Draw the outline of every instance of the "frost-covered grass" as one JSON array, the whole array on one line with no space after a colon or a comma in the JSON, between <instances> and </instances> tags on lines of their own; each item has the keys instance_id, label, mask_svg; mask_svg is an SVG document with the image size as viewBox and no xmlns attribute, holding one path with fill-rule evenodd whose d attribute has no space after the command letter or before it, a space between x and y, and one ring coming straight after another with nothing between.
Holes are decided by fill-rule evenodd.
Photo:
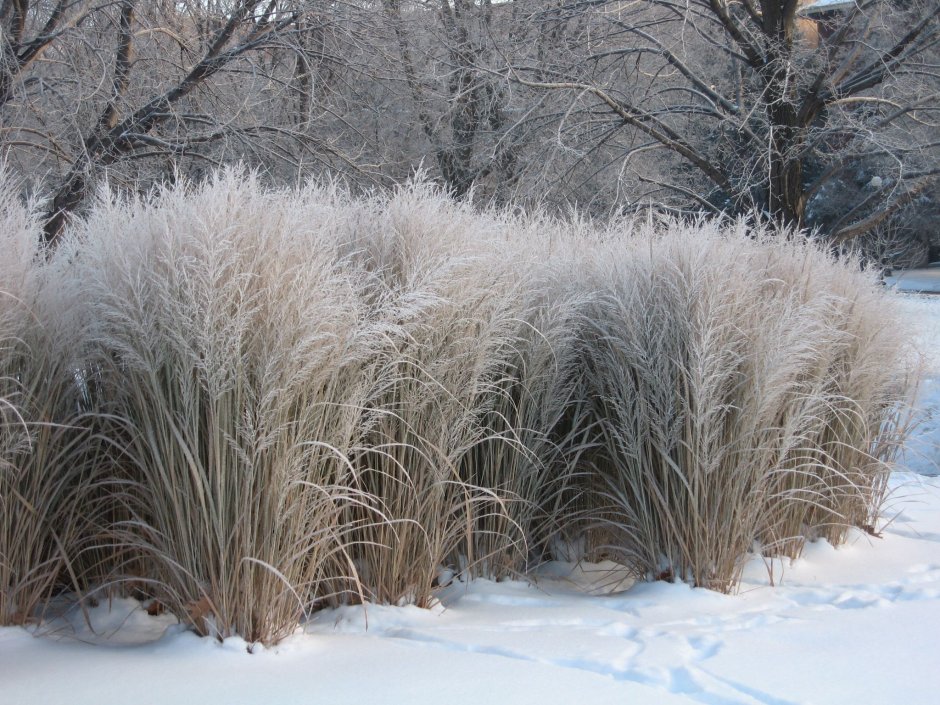
<instances>
[{"instance_id":1,"label":"frost-covered grass","mask_svg":"<svg viewBox=\"0 0 940 705\"><path fill-rule=\"evenodd\" d=\"M95 488L101 467L106 465L107 446L94 441L95 424L82 403L76 377L78 361L73 355L69 302L43 286L43 271L36 261L43 256L38 248L39 225L29 208L19 204L0 177L0 390L0 624L23 624L40 617L47 601L59 591L82 589L77 561L99 526L95 520L104 508L98 503Z\"/></svg>"},{"instance_id":2,"label":"frost-covered grass","mask_svg":"<svg viewBox=\"0 0 940 705\"><path fill-rule=\"evenodd\" d=\"M837 262L810 244L735 225L618 222L602 226L501 212L478 213L421 184L367 199L354 199L337 188L266 191L251 177L224 171L201 185L178 185L143 199L122 200L105 193L48 258L34 250L39 233L28 209L7 198L1 237L27 252L4 268L0 291L28 291L9 298L18 317L3 319L4 397L0 553L5 622L38 619L50 596L67 590L143 598L203 635L274 644L322 606L363 602L429 606L450 574L496 578L526 575L559 547L586 546L589 558L613 558L635 578L675 578L724 592L735 589L750 552L795 556L809 537L840 544L855 526L875 532L890 458L901 435L899 405L908 393L910 367L895 320L895 305L855 263ZM37 508L27 551L17 533Z\"/></svg>"},{"instance_id":3,"label":"frost-covered grass","mask_svg":"<svg viewBox=\"0 0 940 705\"><path fill-rule=\"evenodd\" d=\"M745 232L684 231L674 226L670 234L611 242L592 255L589 287L599 293L585 308L582 338L583 386L579 399L590 400L599 440L589 454L588 523L603 522L597 531L607 553L637 570L638 577L675 574L695 584L726 591L736 583L743 560L756 540L764 553L798 556L807 537L824 536L837 545L851 526L874 526L885 476L884 464L896 441L898 400L903 391L903 364L898 365L899 340L893 305L862 274L832 262L813 248L771 240L763 233L750 240Z\"/></svg>"}]
</instances>

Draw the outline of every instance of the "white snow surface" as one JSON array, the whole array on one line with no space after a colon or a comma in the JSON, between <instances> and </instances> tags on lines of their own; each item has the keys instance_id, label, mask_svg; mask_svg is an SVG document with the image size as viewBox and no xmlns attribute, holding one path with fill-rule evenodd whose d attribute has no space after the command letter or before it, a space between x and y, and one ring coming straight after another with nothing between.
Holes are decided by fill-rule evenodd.
<instances>
[{"instance_id":1,"label":"white snow surface","mask_svg":"<svg viewBox=\"0 0 940 705\"><path fill-rule=\"evenodd\" d=\"M407 705L622 703L743 705L936 703L940 700L937 661L940 644L940 477L926 477L901 466L893 475L882 539L858 532L837 549L822 541L812 543L797 562L751 559L738 594L723 595L683 584L610 582L596 566L553 564L533 581L455 583L443 591L434 609L370 606L321 611L298 632L275 647L252 646L237 638L220 643L188 633L169 616L151 617L133 599L103 603L90 612L93 631L74 610L37 632L19 628L0 628L0 705L81 705L191 703L200 705L341 703ZM929 375L917 402L922 407L940 407L940 298L904 300L904 315L916 324ZM938 451L928 440L904 461L924 472L938 465Z\"/></svg>"},{"instance_id":2,"label":"white snow surface","mask_svg":"<svg viewBox=\"0 0 940 705\"><path fill-rule=\"evenodd\" d=\"M924 371L913 405L914 410L913 429L899 464L912 471L926 475L940 475L940 295L907 295L899 297L900 312L912 329L914 347Z\"/></svg>"}]
</instances>

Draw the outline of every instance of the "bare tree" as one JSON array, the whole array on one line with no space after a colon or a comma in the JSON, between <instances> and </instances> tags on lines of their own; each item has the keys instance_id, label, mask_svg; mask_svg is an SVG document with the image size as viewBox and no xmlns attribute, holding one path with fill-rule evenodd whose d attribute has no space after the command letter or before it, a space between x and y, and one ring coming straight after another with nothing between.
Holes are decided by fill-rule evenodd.
<instances>
[{"instance_id":1,"label":"bare tree","mask_svg":"<svg viewBox=\"0 0 940 705\"><path fill-rule=\"evenodd\" d=\"M516 11L517 3L494 4L488 0L437 0L427 3L406 4L399 0L383 0L383 8L396 44L395 68L399 67L410 99L409 111L432 159L430 164L449 190L458 197L465 195L472 186L481 184L488 179L510 184L516 176L516 161L526 134L522 132L509 133L514 113L522 108L511 104L512 97L504 84L492 71L500 60L497 45L503 50L519 42L522 22Z\"/></svg>"},{"instance_id":2,"label":"bare tree","mask_svg":"<svg viewBox=\"0 0 940 705\"><path fill-rule=\"evenodd\" d=\"M45 233L51 242L102 177L123 188L140 188L179 173L198 176L206 166L241 160L280 182L313 173L341 173L363 184L399 182L422 164L458 197L474 188L485 198L574 204L600 214L655 202L657 207L755 213L794 225L821 228L841 242L871 230L900 231L912 212L927 213L937 206L939 9L923 0L827 0L822 10L790 0L661 0L566 2L562 0L384 0L378 5L352 0L328 3L309 0L4 0L0 6L0 142L6 162L50 197Z\"/></svg>"},{"instance_id":3,"label":"bare tree","mask_svg":"<svg viewBox=\"0 0 940 705\"><path fill-rule=\"evenodd\" d=\"M569 96L569 105L559 121L558 134L570 149L598 162L605 154L622 174L633 173L633 199L721 212L753 212L794 226L823 225L835 241L845 241L867 231L936 186L938 146L940 5L908 3L902 8L879 0L839 3L827 0L824 7L802 8L797 0L643 0L627 3L606 1L568 4L536 10L531 22L542 25L583 20L579 36L568 35L563 50L542 64L510 62L507 74L518 85ZM814 217L813 201L862 163L877 164L885 171L861 201L824 223Z\"/></svg>"},{"instance_id":4,"label":"bare tree","mask_svg":"<svg viewBox=\"0 0 940 705\"><path fill-rule=\"evenodd\" d=\"M119 0L97 2L5 0L0 16L3 32L3 71L0 77L0 144L24 174L41 174L51 195L45 226L46 240L54 241L70 214L85 202L91 184L104 175L145 183L181 169L198 170L198 161L218 164L237 159L271 168L278 162L290 162L291 166L321 162L334 169L356 170L356 154L349 155L331 125L343 121L330 106L316 104L329 96L323 91L343 54L330 45L340 35L355 42L355 18L341 6L298 0L193 0L189 2Z\"/></svg>"}]
</instances>

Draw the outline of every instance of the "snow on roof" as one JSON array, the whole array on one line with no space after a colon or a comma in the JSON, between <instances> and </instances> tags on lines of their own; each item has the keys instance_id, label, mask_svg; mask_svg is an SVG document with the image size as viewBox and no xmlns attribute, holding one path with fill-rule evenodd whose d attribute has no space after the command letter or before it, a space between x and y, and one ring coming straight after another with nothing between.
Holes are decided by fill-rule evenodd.
<instances>
[{"instance_id":1,"label":"snow on roof","mask_svg":"<svg viewBox=\"0 0 940 705\"><path fill-rule=\"evenodd\" d=\"M849 9L855 6L855 0L817 0L803 6L799 9L800 14L811 16L815 14Z\"/></svg>"}]
</instances>

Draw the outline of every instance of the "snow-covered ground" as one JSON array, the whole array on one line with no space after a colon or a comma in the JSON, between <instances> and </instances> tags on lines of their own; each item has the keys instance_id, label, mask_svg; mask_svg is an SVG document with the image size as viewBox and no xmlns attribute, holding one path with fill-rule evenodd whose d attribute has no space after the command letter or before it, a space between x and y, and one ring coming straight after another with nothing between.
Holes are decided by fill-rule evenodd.
<instances>
[{"instance_id":1,"label":"snow-covered ground","mask_svg":"<svg viewBox=\"0 0 940 705\"><path fill-rule=\"evenodd\" d=\"M74 613L39 638L19 628L0 629L0 701L3 705L145 703L251 704L369 703L455 705L462 703L597 703L707 704L874 703L934 704L940 700L937 660L940 649L940 477L927 477L901 469L893 475L887 525L880 540L858 531L839 549L817 541L795 562L751 560L738 595L726 596L681 584L612 585L587 566L575 569L557 565L534 583L478 581L450 586L435 609L376 607L323 611L303 630L272 649L254 648L235 638L219 644L184 631L167 616L150 617L130 599L99 606L91 614L94 632ZM903 313L917 324L929 374L917 404L934 411L904 461L921 472L937 472L940 394L940 300L906 299Z\"/></svg>"},{"instance_id":2,"label":"snow-covered ground","mask_svg":"<svg viewBox=\"0 0 940 705\"><path fill-rule=\"evenodd\" d=\"M900 300L904 317L914 324L915 344L923 359L924 373L914 405L917 412L914 427L899 464L912 471L926 475L940 475L940 387L940 296L904 296Z\"/></svg>"}]
</instances>

